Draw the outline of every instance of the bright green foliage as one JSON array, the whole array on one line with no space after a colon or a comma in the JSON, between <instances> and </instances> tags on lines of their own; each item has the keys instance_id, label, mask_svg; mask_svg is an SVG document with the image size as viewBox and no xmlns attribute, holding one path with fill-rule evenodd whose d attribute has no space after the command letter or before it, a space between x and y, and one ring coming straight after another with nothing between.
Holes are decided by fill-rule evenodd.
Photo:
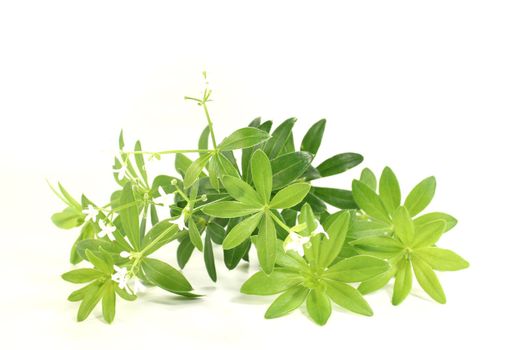
<instances>
[{"instance_id":1,"label":"bright green foliage","mask_svg":"<svg viewBox=\"0 0 525 350\"><path fill-rule=\"evenodd\" d=\"M318 179L344 173L364 161L360 154L345 151L317 162L327 120L322 119L313 124L302 138L293 133L297 118L288 118L279 124L258 118L219 139L215 133L209 110L211 91L207 86L200 97L185 97L202 108L206 123L196 142L196 149L182 149L153 152L144 151L140 140L127 149L123 131L119 134L117 155L114 160L113 175L116 187L103 206L81 195L79 201L60 184L51 188L66 207L51 216L52 222L61 229L80 229L70 252L70 263L79 266L62 276L67 282L86 285L70 294L68 300L80 303L77 319L85 320L98 304L102 304L102 315L109 324L115 319L116 296L131 301L142 295L146 286L160 288L169 293L189 298L199 297L188 280L172 263L154 257L158 250L176 248L172 255L182 270L194 255L200 255L211 281L218 281L216 254L220 247L225 265L230 271L243 262L250 263L250 249L255 246L260 270L241 287L243 293L263 295L279 294L266 313L265 318L280 317L305 304L306 311L316 323L325 325L332 311L332 302L357 314L372 315L371 308L361 295L381 288L395 277L393 301L397 305L410 293L413 277L432 298L444 303L445 297L434 271L460 270L469 264L453 252L434 246L441 235L456 225L456 219L441 212L422 213L435 193L435 180L432 176L419 183L403 201L398 181L391 169L385 168L378 181L371 170L365 168L350 190L320 186L315 183ZM163 160L168 156L173 156L174 170L168 174L150 175L147 168L150 159ZM332 206L342 210L332 214ZM358 290L351 283L360 283Z\"/></svg>"},{"instance_id":2,"label":"bright green foliage","mask_svg":"<svg viewBox=\"0 0 525 350\"><path fill-rule=\"evenodd\" d=\"M341 249L350 223L350 212L343 211L333 215L331 219L324 220L330 223L326 229L329 239L321 234L314 235L305 251L305 258L293 251L284 251L280 241L278 251L278 266L268 275L262 271L255 274L246 281L241 288L241 293L259 295L270 295L282 293L271 305L265 314L265 318L274 318L286 315L306 302L307 311L313 321L321 325L326 323L332 311L331 306L333 302L346 309L359 314L369 316L373 314L372 309L358 291L347 283L366 281L389 270L389 264L384 260L369 256L357 256L340 260L334 264L335 260ZM304 218L303 224L307 225L308 218ZM261 242L256 238L257 246Z\"/></svg>"}]
</instances>

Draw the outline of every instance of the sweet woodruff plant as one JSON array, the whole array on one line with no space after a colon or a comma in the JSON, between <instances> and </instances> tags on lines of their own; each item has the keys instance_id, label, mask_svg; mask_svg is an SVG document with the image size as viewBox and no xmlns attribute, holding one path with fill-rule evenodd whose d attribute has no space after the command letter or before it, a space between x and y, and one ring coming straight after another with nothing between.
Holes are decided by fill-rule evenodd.
<instances>
[{"instance_id":1,"label":"sweet woodruff plant","mask_svg":"<svg viewBox=\"0 0 525 350\"><path fill-rule=\"evenodd\" d=\"M441 304L446 302L445 294L435 271L453 271L468 268L468 262L450 250L438 247L440 237L455 226L456 220L450 215L439 212L422 213L433 198L436 186L435 178L430 177L417 184L403 201L398 181L392 169L385 167L378 180L371 170L365 168L358 179L353 181L351 190L316 186L318 179L340 174L359 165L364 158L358 153L340 153L320 162L316 158L323 136L326 120L317 121L304 135L298 148L293 132L295 118L288 119L273 128L273 121L263 121L259 118L221 139L216 138L208 108L211 92L207 86L200 98L185 97L202 107L207 123L199 138L197 148L154 152L143 152L140 141L136 142L133 151L126 150L122 132L119 139L119 151L114 163L113 174L118 187L110 196L108 204L95 203L83 194L79 202L60 184L52 190L67 205L64 210L51 216L54 224L63 229L80 228L80 233L71 250L69 262L80 267L61 275L63 280L83 286L70 294L67 300L80 303L77 316L78 321L85 320L97 305L101 303L103 317L109 324L114 320L117 297L131 302L153 286L187 298L201 298L181 271L194 253L202 257L210 280L217 281L214 246L221 247L225 265L230 270L236 268L242 260L249 261L250 250L255 249L260 270L241 285L239 292L252 295L278 295L265 314L266 319L284 316L304 304L312 320L322 326L329 319L334 303L354 313L370 316L374 313L363 295L381 289L393 280L392 304L398 305L409 295L415 280L430 297ZM146 161L174 155L175 168L172 174L152 176L146 172ZM180 270L155 257L155 252L166 244L173 247ZM170 207L170 217L159 217L159 207Z\"/></svg>"}]
</instances>

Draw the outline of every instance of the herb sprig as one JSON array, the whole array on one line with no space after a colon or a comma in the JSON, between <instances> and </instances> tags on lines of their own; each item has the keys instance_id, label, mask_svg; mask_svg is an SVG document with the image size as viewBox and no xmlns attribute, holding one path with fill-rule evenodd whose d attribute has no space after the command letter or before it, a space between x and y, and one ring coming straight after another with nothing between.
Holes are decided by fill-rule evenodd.
<instances>
[{"instance_id":1,"label":"herb sprig","mask_svg":"<svg viewBox=\"0 0 525 350\"><path fill-rule=\"evenodd\" d=\"M378 182L372 171L364 168L359 179L353 181L351 190L317 186L315 180L343 173L359 165L364 159L359 153L343 152L318 163L315 159L322 142L326 120L319 120L305 133L297 149L293 131L296 119L290 118L273 128L273 122L258 119L220 139L215 133L209 108L212 92L207 83L201 97L185 97L202 108L206 121L195 148L145 152L138 140L132 150L127 150L123 132L119 134L118 153L114 160L113 177L118 187L104 205L98 205L83 194L78 201L60 183L51 189L66 207L51 217L54 224L63 229L81 228L70 254L70 262L78 267L62 275L64 281L86 285L70 294L68 301L80 302L77 319L83 322L101 302L103 318L110 324L115 318L117 296L131 302L154 286L186 298L201 298L181 271L195 251L201 252L210 280L217 281L215 253L221 247L227 269L235 269L242 260L249 261L251 247L255 247L260 269L241 286L241 293L256 295L280 294L266 311L265 318L282 317L305 303L306 309L313 321L321 325L326 323L332 311L332 302L357 314L371 316L373 311L362 295L381 289L394 277L393 304L399 305L411 292L413 272L420 286L437 302L445 303L445 295L435 271L453 271L468 267L468 262L453 252L436 246L440 237L456 225L456 218L440 212L422 213L435 193L435 179L431 177L424 180L413 189L402 204L398 180L390 168L384 169ZM145 166L153 159L160 160L175 155L175 172L152 177ZM176 257L180 270L154 256L156 251L165 246L177 244ZM159 218L159 207L169 207L170 217Z\"/></svg>"}]
</instances>

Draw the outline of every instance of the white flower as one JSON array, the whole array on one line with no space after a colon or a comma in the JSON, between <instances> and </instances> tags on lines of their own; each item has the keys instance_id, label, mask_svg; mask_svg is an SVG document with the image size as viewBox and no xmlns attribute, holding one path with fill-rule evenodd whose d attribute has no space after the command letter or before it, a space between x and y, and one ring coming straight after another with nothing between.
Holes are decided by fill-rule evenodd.
<instances>
[{"instance_id":1,"label":"white flower","mask_svg":"<svg viewBox=\"0 0 525 350\"><path fill-rule=\"evenodd\" d=\"M120 257L128 259L126 258L130 258L131 254L130 253L126 251L123 251L119 253Z\"/></svg>"},{"instance_id":2,"label":"white flower","mask_svg":"<svg viewBox=\"0 0 525 350\"><path fill-rule=\"evenodd\" d=\"M165 207L169 207L172 204L173 200L173 194L169 194L165 192L163 188L160 186L159 185L158 190L160 196L155 198L159 201L159 204L161 204Z\"/></svg>"},{"instance_id":3,"label":"white flower","mask_svg":"<svg viewBox=\"0 0 525 350\"><path fill-rule=\"evenodd\" d=\"M118 180L121 181L125 178L126 174L126 167L123 165L121 165L121 167L117 169L114 169L113 172L118 175L117 176Z\"/></svg>"},{"instance_id":4,"label":"white flower","mask_svg":"<svg viewBox=\"0 0 525 350\"><path fill-rule=\"evenodd\" d=\"M144 292L146 288L145 287L138 278L135 277L131 279L130 283L132 286L131 288L133 292L133 294L137 295L139 293Z\"/></svg>"},{"instance_id":5,"label":"white flower","mask_svg":"<svg viewBox=\"0 0 525 350\"><path fill-rule=\"evenodd\" d=\"M115 240L113 233L116 229L117 228L110 223L107 224L105 223L101 220L99 220L99 223L98 223L101 230L97 235L100 238L102 238L106 236L111 240Z\"/></svg>"},{"instance_id":6,"label":"white flower","mask_svg":"<svg viewBox=\"0 0 525 350\"><path fill-rule=\"evenodd\" d=\"M128 280L129 280L128 276L128 272L126 267L121 268L118 266L114 265L115 274L112 275L112 280L118 283L118 287L122 289L124 289L129 292L129 288L127 284Z\"/></svg>"},{"instance_id":7,"label":"white flower","mask_svg":"<svg viewBox=\"0 0 525 350\"><path fill-rule=\"evenodd\" d=\"M169 223L173 224L178 226L179 230L180 231L186 228L185 219L185 217L188 212L188 207L185 207L178 218L174 220L170 220Z\"/></svg>"},{"instance_id":8,"label":"white flower","mask_svg":"<svg viewBox=\"0 0 525 350\"><path fill-rule=\"evenodd\" d=\"M89 203L87 209L82 210L82 213L86 215L85 220L86 221L90 221L96 222L97 220L97 216L99 213L99 211L90 204Z\"/></svg>"},{"instance_id":9,"label":"white flower","mask_svg":"<svg viewBox=\"0 0 525 350\"><path fill-rule=\"evenodd\" d=\"M309 243L310 239L310 237L308 237L302 236L297 233L293 231L290 231L290 232L284 243L284 250L287 251L291 250L296 251L299 255L303 256L304 254L304 249L303 245Z\"/></svg>"}]
</instances>

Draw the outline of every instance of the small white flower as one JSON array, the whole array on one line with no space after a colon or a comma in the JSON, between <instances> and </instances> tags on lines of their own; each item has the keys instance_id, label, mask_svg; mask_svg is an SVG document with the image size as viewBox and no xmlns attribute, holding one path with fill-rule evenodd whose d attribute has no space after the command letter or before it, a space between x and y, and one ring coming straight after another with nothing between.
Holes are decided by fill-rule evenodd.
<instances>
[{"instance_id":1,"label":"small white flower","mask_svg":"<svg viewBox=\"0 0 525 350\"><path fill-rule=\"evenodd\" d=\"M131 254L130 253L126 251L123 251L119 253L120 257L128 259L126 258L130 258Z\"/></svg>"},{"instance_id":2,"label":"small white flower","mask_svg":"<svg viewBox=\"0 0 525 350\"><path fill-rule=\"evenodd\" d=\"M128 276L128 272L126 267L121 268L118 266L114 265L115 274L112 275L112 280L118 283L118 287L122 289L124 289L129 292L129 288L127 284L128 280L129 280Z\"/></svg>"},{"instance_id":3,"label":"small white flower","mask_svg":"<svg viewBox=\"0 0 525 350\"><path fill-rule=\"evenodd\" d=\"M170 220L169 223L173 224L178 226L179 230L180 231L186 228L185 219L186 216L188 212L188 207L186 206L182 211L180 215L177 219L173 220Z\"/></svg>"},{"instance_id":4,"label":"small white flower","mask_svg":"<svg viewBox=\"0 0 525 350\"><path fill-rule=\"evenodd\" d=\"M130 280L131 288L132 292L136 295L139 293L143 292L147 289L145 287L138 278L135 277Z\"/></svg>"},{"instance_id":5,"label":"small white flower","mask_svg":"<svg viewBox=\"0 0 525 350\"><path fill-rule=\"evenodd\" d=\"M113 233L116 229L117 228L110 223L107 224L103 222L105 221L99 220L99 223L98 223L101 230L97 235L100 238L102 238L106 236L111 240L115 240Z\"/></svg>"},{"instance_id":6,"label":"small white flower","mask_svg":"<svg viewBox=\"0 0 525 350\"><path fill-rule=\"evenodd\" d=\"M123 165L121 165L121 167L117 169L114 169L113 172L118 175L117 176L118 180L121 181L125 178L126 174L126 167Z\"/></svg>"},{"instance_id":7,"label":"small white flower","mask_svg":"<svg viewBox=\"0 0 525 350\"><path fill-rule=\"evenodd\" d=\"M161 204L165 207L169 207L173 202L173 194L169 194L165 192L163 188L160 186L159 185L158 191L160 195L160 196L155 198L160 202L157 204Z\"/></svg>"},{"instance_id":8,"label":"small white flower","mask_svg":"<svg viewBox=\"0 0 525 350\"><path fill-rule=\"evenodd\" d=\"M284 243L284 250L287 251L291 250L296 251L299 255L303 256L304 254L304 249L303 245L309 243L310 239L310 237L308 237L302 236L297 233L293 231L290 231L290 232Z\"/></svg>"},{"instance_id":9,"label":"small white flower","mask_svg":"<svg viewBox=\"0 0 525 350\"><path fill-rule=\"evenodd\" d=\"M90 221L96 222L97 220L97 216L99 213L99 211L90 204L89 203L87 209L82 210L82 213L86 215L85 220L86 221Z\"/></svg>"}]
</instances>

